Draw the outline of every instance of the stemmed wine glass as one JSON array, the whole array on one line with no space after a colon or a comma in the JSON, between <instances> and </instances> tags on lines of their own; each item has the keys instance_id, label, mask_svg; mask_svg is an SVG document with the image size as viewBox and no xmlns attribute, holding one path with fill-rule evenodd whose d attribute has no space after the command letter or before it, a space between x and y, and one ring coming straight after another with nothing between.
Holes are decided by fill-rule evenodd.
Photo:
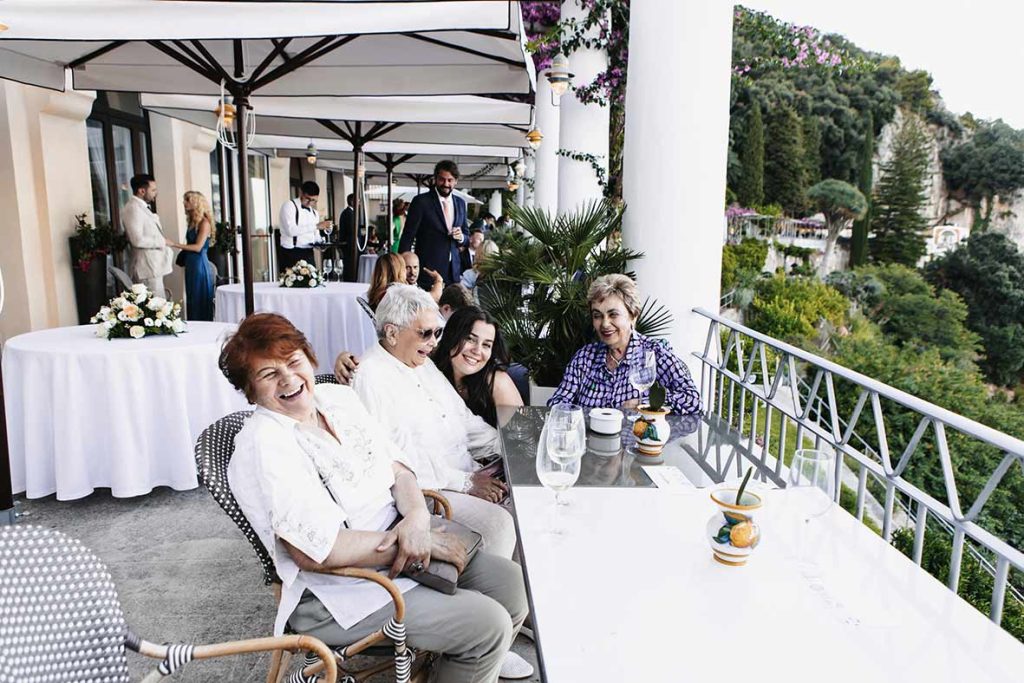
<instances>
[{"instance_id":1,"label":"stemmed wine glass","mask_svg":"<svg viewBox=\"0 0 1024 683\"><path fill-rule=\"evenodd\" d=\"M648 391L653 385L657 379L656 362L656 357L653 351L647 351L642 362L630 367L628 379L633 388L639 393L639 399L642 403L644 393ZM639 417L639 412L634 409L630 409L627 416L632 421Z\"/></svg>"},{"instance_id":2,"label":"stemmed wine glass","mask_svg":"<svg viewBox=\"0 0 1024 683\"><path fill-rule=\"evenodd\" d=\"M558 534L563 533L558 527L558 508L569 504L562 494L576 483L579 476L581 459L586 447L586 429L582 409L578 406L563 403L555 406L550 410L537 448L536 467L538 478L544 486L554 492L556 513L552 518L555 525L551 532Z\"/></svg>"},{"instance_id":3,"label":"stemmed wine glass","mask_svg":"<svg viewBox=\"0 0 1024 683\"><path fill-rule=\"evenodd\" d=\"M325 281L332 281L332 274L334 271L334 263L332 259L324 259L323 264L323 273Z\"/></svg>"},{"instance_id":4,"label":"stemmed wine glass","mask_svg":"<svg viewBox=\"0 0 1024 683\"><path fill-rule=\"evenodd\" d=\"M334 229L334 224L332 220L324 227L325 241L329 244L331 241L331 235Z\"/></svg>"}]
</instances>

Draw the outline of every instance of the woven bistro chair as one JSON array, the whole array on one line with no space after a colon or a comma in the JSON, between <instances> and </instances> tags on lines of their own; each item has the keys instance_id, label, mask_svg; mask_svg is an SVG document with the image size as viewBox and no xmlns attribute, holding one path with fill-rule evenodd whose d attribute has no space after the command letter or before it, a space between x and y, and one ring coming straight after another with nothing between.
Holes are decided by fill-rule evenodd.
<instances>
[{"instance_id":1,"label":"woven bistro chair","mask_svg":"<svg viewBox=\"0 0 1024 683\"><path fill-rule=\"evenodd\" d=\"M369 319L372 324L375 324L376 320L374 311L371 307L367 299L363 297L357 297L357 301L360 306Z\"/></svg>"},{"instance_id":2,"label":"woven bistro chair","mask_svg":"<svg viewBox=\"0 0 1024 683\"><path fill-rule=\"evenodd\" d=\"M429 672L430 655L418 656L406 643L404 620L405 606L403 597L395 584L384 575L371 570L355 568L342 568L324 573L361 578L376 583L389 593L395 605L395 615L384 627L360 641L335 651L345 681L359 682L394 666L397 683L406 683L419 674L426 676ZM244 516L230 489L227 478L227 470L234 448L234 440L252 411L239 411L216 421L201 434L195 448L198 475L213 497L240 529L254 550L263 570L264 584L273 586L275 601L280 602L281 583L270 555ZM347 660L358 654L373 656L390 656L393 651L394 660L357 671L349 669ZM290 653L274 653L266 683L277 683L288 668ZM451 510L447 500L433 491L424 491L424 496L432 501L434 513L450 518ZM307 657L304 669L305 673L316 672L321 665ZM316 383L337 383L333 375L317 375ZM385 645L390 640L394 649Z\"/></svg>"},{"instance_id":3,"label":"woven bistro chair","mask_svg":"<svg viewBox=\"0 0 1024 683\"><path fill-rule=\"evenodd\" d=\"M79 541L60 532L33 525L0 526L0 683L46 683L64 681L99 683L126 683L130 681L125 648L161 662L143 681L151 683L173 674L193 660L256 652L307 650L320 662L318 669L326 670L326 682L333 683L337 678L337 666L330 649L316 637L295 635L237 641L209 645L177 644L158 645L139 638L126 624L114 583L104 563Z\"/></svg>"}]
</instances>

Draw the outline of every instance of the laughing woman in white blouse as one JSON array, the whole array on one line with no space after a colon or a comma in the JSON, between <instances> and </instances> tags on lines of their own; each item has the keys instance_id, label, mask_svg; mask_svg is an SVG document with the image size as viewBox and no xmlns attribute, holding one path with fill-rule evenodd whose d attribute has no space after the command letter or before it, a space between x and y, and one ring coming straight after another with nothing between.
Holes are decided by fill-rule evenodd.
<instances>
[{"instance_id":1,"label":"laughing woman in white blouse","mask_svg":"<svg viewBox=\"0 0 1024 683\"><path fill-rule=\"evenodd\" d=\"M421 486L444 491L452 506L453 518L481 534L485 549L496 555L511 557L516 541L514 522L507 510L495 504L505 496L506 486L480 467L474 457L483 458L497 454L497 432L480 417L472 413L452 386L429 358L442 332L437 306L429 294L415 286L394 283L378 305L375 322L379 341L361 359L352 385L366 408L385 428L389 436L411 460Z\"/></svg>"},{"instance_id":2,"label":"laughing woman in white blouse","mask_svg":"<svg viewBox=\"0 0 1024 683\"><path fill-rule=\"evenodd\" d=\"M429 516L413 468L346 386L314 386L316 359L305 337L284 318L271 313L247 316L221 353L221 367L228 380L258 406L236 438L228 475L229 485L244 514L271 555L283 586L275 629L279 636L287 624L296 632L314 635L333 647L351 644L380 628L394 613L388 593L368 581L319 573L325 569L343 567L390 568L391 577L417 563L429 564L431 559L449 561L461 570L455 595L447 595L405 579L395 580L405 599L408 641L411 646L443 654L438 670L439 680L466 683L495 683L512 640L527 612L522 572L512 561L479 551L469 562L458 538L430 531Z\"/></svg>"}]
</instances>

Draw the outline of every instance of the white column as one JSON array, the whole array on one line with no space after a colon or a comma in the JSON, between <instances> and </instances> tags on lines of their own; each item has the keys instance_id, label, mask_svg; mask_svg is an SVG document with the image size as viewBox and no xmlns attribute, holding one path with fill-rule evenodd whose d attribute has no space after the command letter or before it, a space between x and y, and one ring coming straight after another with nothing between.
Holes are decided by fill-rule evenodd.
<instances>
[{"instance_id":1,"label":"white column","mask_svg":"<svg viewBox=\"0 0 1024 683\"><path fill-rule=\"evenodd\" d=\"M725 194L728 139L732 14L732 3L719 0L682 0L670 3L633 3L631 7L623 182L626 209L623 234L626 246L645 252L645 258L632 262L642 293L670 308L675 320L670 340L678 356L686 360L695 374L700 369L689 353L703 348L707 330L706 320L691 312L697 306L716 313L719 307L721 258L724 230L723 199ZM672 198L672 220L665 221L664 198Z\"/></svg>"},{"instance_id":2,"label":"white column","mask_svg":"<svg viewBox=\"0 0 1024 683\"><path fill-rule=\"evenodd\" d=\"M535 153L530 153L526 158L525 182L523 183L525 187L525 206L532 207L535 205L535 190L536 164Z\"/></svg>"},{"instance_id":3,"label":"white column","mask_svg":"<svg viewBox=\"0 0 1024 683\"><path fill-rule=\"evenodd\" d=\"M607 177L608 160L609 106L581 103L571 88L560 100L560 148L565 151L592 155ZM572 211L583 203L602 198L603 192L597 174L589 161L577 161L561 155L558 161L559 165L558 212ZM580 86L592 83L596 76L607 69L607 54L603 49L582 49L568 56L569 69L574 75L572 83ZM581 7L581 0L566 0L562 6L562 19L573 18L582 21L588 12ZM589 32L592 37L597 37L598 31L596 26Z\"/></svg>"},{"instance_id":4,"label":"white column","mask_svg":"<svg viewBox=\"0 0 1024 683\"><path fill-rule=\"evenodd\" d=\"M497 218L502 215L502 199L500 190L494 190L489 198L488 207L488 211Z\"/></svg>"},{"instance_id":5,"label":"white column","mask_svg":"<svg viewBox=\"0 0 1024 683\"><path fill-rule=\"evenodd\" d=\"M557 153L560 139L560 108L551 103L553 95L545 73L540 73L537 78L537 90L535 102L535 115L536 127L543 136L540 146L535 152L535 180L534 203L536 207L554 213L558 210L558 190L559 174Z\"/></svg>"},{"instance_id":6,"label":"white column","mask_svg":"<svg viewBox=\"0 0 1024 683\"><path fill-rule=\"evenodd\" d=\"M524 171L524 176L518 179L519 184L516 191L516 204L521 207L526 205L526 193L525 170Z\"/></svg>"}]
</instances>

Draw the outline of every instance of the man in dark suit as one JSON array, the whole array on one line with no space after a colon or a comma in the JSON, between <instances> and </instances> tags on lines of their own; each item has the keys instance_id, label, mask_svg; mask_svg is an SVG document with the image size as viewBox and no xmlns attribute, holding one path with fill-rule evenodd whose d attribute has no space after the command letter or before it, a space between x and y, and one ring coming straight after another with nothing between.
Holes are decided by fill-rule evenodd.
<instances>
[{"instance_id":1,"label":"man in dark suit","mask_svg":"<svg viewBox=\"0 0 1024 683\"><path fill-rule=\"evenodd\" d=\"M429 278L424 271L429 268L440 274L446 285L459 282L463 268L458 247L468 244L468 225L466 204L464 200L454 195L453 191L459 175L458 167L452 160L442 160L435 165L432 190L414 197L408 209L406 223L400 239L399 252L414 251L419 257L421 265L420 286L430 285Z\"/></svg>"},{"instance_id":2,"label":"man in dark suit","mask_svg":"<svg viewBox=\"0 0 1024 683\"><path fill-rule=\"evenodd\" d=\"M351 193L346 198L347 207L340 213L338 221L338 232L337 236L338 246L344 264L342 278L345 282L356 282L358 258L356 254L355 223L354 203L355 195Z\"/></svg>"}]
</instances>

